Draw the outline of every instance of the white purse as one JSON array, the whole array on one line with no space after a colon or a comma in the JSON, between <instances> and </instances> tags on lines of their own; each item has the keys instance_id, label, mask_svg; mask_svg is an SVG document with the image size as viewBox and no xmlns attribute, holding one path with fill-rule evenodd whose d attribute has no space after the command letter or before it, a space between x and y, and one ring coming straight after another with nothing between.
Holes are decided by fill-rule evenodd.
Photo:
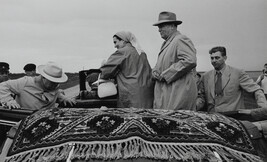
<instances>
[{"instance_id":1,"label":"white purse","mask_svg":"<svg viewBox=\"0 0 267 162\"><path fill-rule=\"evenodd\" d=\"M117 94L117 88L115 84L113 84L115 83L109 80L106 80L100 79L100 75L102 74L99 74L98 80L92 84L97 84L98 90L97 88L98 97L101 98L112 96Z\"/></svg>"}]
</instances>

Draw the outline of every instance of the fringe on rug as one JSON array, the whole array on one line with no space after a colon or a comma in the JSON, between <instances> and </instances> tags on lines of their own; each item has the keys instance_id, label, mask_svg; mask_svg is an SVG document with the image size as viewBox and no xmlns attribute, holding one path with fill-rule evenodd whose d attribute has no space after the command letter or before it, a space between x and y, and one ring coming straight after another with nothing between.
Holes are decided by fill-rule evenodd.
<instances>
[{"instance_id":1,"label":"fringe on rug","mask_svg":"<svg viewBox=\"0 0 267 162\"><path fill-rule=\"evenodd\" d=\"M70 161L74 159L86 160L93 159L113 160L120 159L126 159L145 158L159 160L175 160L188 161L201 160L216 161L220 160L225 161L231 161L234 159L244 162L262 162L261 157L251 154L232 149L218 144L210 143L173 143L153 142L147 141L139 137L131 137L123 140L111 141L78 142L71 142L67 144L37 149L7 157L6 162L30 162L32 161L37 162L41 161L52 162L62 160L66 160Z\"/></svg>"}]
</instances>

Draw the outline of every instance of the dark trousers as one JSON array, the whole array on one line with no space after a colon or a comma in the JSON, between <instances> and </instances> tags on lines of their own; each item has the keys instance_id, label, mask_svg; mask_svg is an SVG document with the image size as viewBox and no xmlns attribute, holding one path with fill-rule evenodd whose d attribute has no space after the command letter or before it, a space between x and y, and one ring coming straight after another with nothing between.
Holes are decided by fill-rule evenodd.
<instances>
[{"instance_id":1,"label":"dark trousers","mask_svg":"<svg viewBox=\"0 0 267 162\"><path fill-rule=\"evenodd\" d=\"M262 132L260 132L256 126L250 122L248 121L241 121L241 122L246 129L248 133L249 134L253 145L258 154L262 159L265 162L267 162L267 141L264 136Z\"/></svg>"},{"instance_id":2,"label":"dark trousers","mask_svg":"<svg viewBox=\"0 0 267 162\"><path fill-rule=\"evenodd\" d=\"M10 130L11 126L1 125L0 123L0 148L2 148L7 137L7 132Z\"/></svg>"}]
</instances>

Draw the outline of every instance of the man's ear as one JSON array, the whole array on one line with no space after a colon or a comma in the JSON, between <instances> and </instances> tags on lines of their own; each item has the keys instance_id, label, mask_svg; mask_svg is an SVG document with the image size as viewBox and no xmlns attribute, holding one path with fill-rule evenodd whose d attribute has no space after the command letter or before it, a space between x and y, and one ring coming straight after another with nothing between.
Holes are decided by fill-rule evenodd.
<instances>
[{"instance_id":1,"label":"man's ear","mask_svg":"<svg viewBox=\"0 0 267 162\"><path fill-rule=\"evenodd\" d=\"M224 60L227 60L227 56L224 56Z\"/></svg>"}]
</instances>

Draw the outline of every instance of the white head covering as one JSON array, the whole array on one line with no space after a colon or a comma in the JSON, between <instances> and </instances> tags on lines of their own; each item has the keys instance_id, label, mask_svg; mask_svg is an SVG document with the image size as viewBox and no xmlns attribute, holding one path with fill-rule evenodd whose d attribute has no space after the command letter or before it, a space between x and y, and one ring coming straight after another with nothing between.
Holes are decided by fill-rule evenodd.
<instances>
[{"instance_id":1,"label":"white head covering","mask_svg":"<svg viewBox=\"0 0 267 162\"><path fill-rule=\"evenodd\" d=\"M141 47L138 42L135 36L130 32L126 31L122 31L120 32L116 32L118 33L114 34L123 40L128 43L131 43L132 46L135 47L135 48L140 55L143 51L141 48Z\"/></svg>"}]
</instances>

